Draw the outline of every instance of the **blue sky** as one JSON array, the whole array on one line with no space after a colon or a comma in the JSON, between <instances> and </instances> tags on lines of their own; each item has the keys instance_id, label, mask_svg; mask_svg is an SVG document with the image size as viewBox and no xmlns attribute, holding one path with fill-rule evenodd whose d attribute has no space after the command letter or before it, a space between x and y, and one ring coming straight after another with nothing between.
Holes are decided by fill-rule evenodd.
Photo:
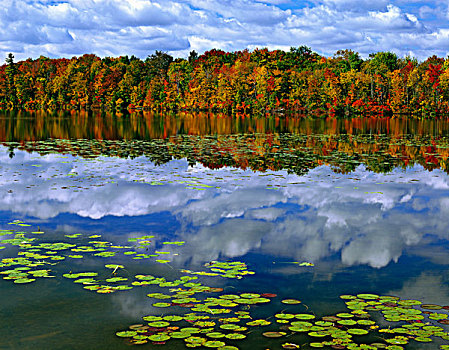
<instances>
[{"instance_id":1,"label":"blue sky","mask_svg":"<svg viewBox=\"0 0 449 350\"><path fill-rule=\"evenodd\" d=\"M78 56L87 53L93 53L101 57L109 56L134 55L143 59L157 50L165 51L176 57L187 57L192 49L200 53L213 48L231 51L266 47L287 50L292 46L306 45L322 55L331 56L339 49L351 49L358 52L365 58L372 52L391 51L402 57L409 55L422 60L434 54L445 58L449 53L449 0L309 0L305 1L289 0L174 0L67 0L63 1L33 0L3 0L0 12L0 56L6 57L9 52L13 52L17 60L36 58L42 55L54 58Z\"/></svg>"}]
</instances>

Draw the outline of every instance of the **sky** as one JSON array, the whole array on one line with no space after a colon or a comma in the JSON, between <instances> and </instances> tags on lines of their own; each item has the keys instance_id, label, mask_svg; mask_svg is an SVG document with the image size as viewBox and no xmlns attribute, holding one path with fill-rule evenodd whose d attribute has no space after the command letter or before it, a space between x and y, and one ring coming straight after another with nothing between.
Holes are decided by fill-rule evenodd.
<instances>
[{"instance_id":1,"label":"sky","mask_svg":"<svg viewBox=\"0 0 449 350\"><path fill-rule=\"evenodd\" d=\"M288 50L292 47L307 46L321 55L332 56L338 49L350 49L359 53L366 59L370 53L385 51L395 52L399 57L412 56L422 60L435 54L445 58L449 53L449 1L445 0L225 0L56 0L2 0L0 12L0 55L6 57L9 52L13 53L17 61L42 55L53 58L80 56L86 53L92 53L102 57L110 56L131 55L144 59L158 50L166 52L175 57L188 57L190 51L194 50L200 54L213 48L229 51L263 48Z\"/></svg>"}]
</instances>

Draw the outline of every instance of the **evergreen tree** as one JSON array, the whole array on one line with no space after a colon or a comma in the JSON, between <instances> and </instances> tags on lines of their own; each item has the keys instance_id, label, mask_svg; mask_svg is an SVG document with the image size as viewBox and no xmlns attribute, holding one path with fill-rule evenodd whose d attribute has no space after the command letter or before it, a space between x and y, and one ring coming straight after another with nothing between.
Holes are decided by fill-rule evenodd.
<instances>
[{"instance_id":1,"label":"evergreen tree","mask_svg":"<svg viewBox=\"0 0 449 350\"><path fill-rule=\"evenodd\" d=\"M5 60L8 66L6 67L7 83L7 101L14 106L17 104L17 97L15 89L14 78L17 73L17 69L14 62L14 55L10 52Z\"/></svg>"}]
</instances>

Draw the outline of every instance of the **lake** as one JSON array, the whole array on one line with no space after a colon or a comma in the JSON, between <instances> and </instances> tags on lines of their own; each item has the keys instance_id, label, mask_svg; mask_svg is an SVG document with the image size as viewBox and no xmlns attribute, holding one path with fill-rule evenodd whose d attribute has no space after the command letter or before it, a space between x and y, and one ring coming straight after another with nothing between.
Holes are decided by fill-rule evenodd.
<instances>
[{"instance_id":1,"label":"lake","mask_svg":"<svg viewBox=\"0 0 449 350\"><path fill-rule=\"evenodd\" d=\"M83 112L1 112L0 117L0 285L0 349L127 349L131 346L152 349L212 348L225 350L240 349L449 349L449 159L449 125L448 121L362 118L338 120L283 117L259 118L200 113L159 116L150 113L126 115Z\"/></svg>"}]
</instances>

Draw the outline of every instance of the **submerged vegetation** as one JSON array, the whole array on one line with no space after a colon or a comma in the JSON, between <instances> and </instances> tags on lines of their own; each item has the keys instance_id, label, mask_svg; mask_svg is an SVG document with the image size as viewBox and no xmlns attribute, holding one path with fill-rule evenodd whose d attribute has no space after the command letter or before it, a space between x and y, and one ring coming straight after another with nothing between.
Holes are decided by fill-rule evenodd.
<instances>
[{"instance_id":1,"label":"submerged vegetation","mask_svg":"<svg viewBox=\"0 0 449 350\"><path fill-rule=\"evenodd\" d=\"M287 51L262 49L228 52L214 49L199 55L193 50L188 59L174 58L166 53L157 51L143 61L135 56L106 57L102 59L92 54L71 58L51 59L43 56L15 63L13 54L9 55L4 65L0 67L0 108L52 109L105 108L114 109L193 110L206 110L249 113L263 115L272 112L292 111L296 113L319 116L324 115L403 114L430 117L445 115L449 113L449 60L433 56L420 63L414 58L399 58L392 52L378 52L363 60L358 53L348 50L337 51L333 57L323 57L304 45Z\"/></svg>"}]
</instances>

